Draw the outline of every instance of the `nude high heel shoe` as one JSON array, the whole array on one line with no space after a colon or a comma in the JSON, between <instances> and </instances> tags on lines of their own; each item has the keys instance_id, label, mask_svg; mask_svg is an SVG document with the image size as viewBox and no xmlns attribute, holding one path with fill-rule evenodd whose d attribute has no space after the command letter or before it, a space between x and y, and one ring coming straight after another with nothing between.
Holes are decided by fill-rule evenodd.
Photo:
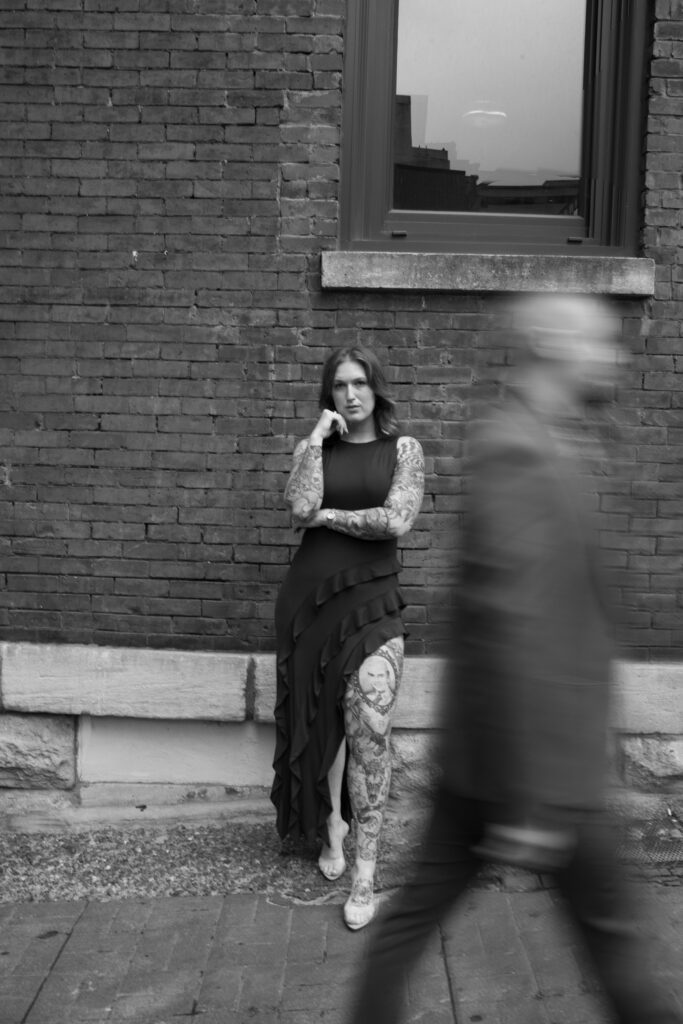
<instances>
[{"instance_id":1,"label":"nude high heel shoe","mask_svg":"<svg viewBox=\"0 0 683 1024\"><path fill-rule=\"evenodd\" d=\"M352 930L359 930L368 925L375 915L377 907L377 903L373 893L373 880L354 878L349 897L346 902L343 909L344 920L348 928Z\"/></svg>"},{"instance_id":2,"label":"nude high heel shoe","mask_svg":"<svg viewBox=\"0 0 683 1024\"><path fill-rule=\"evenodd\" d=\"M343 852L340 857L335 858L325 857L321 854L318 860L318 867L322 875L329 881L335 881L343 875L347 866ZM349 829L349 824L343 821L342 836L342 844L348 833Z\"/></svg>"}]
</instances>

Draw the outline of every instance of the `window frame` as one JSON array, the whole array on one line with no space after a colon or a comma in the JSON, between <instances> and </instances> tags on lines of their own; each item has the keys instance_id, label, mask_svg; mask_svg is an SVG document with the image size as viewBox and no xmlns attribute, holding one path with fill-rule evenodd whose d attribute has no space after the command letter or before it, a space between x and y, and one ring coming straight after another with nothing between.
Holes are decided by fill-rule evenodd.
<instances>
[{"instance_id":1,"label":"window frame","mask_svg":"<svg viewBox=\"0 0 683 1024\"><path fill-rule=\"evenodd\" d=\"M641 212L646 44L649 39L651 13L641 0L587 0L587 19L582 152L585 217L506 213L409 211L391 208L393 165L392 140L396 69L396 47L399 0L348 0L344 77L344 98L340 209L340 245L345 250L407 251L436 251L486 253L629 256L638 253Z\"/></svg>"}]
</instances>

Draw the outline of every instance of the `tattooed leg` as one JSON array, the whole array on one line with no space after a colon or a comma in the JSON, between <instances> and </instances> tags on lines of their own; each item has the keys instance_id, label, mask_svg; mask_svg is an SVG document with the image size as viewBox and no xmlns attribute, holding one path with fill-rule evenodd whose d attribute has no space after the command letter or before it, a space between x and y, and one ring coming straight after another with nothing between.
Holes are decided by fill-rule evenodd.
<instances>
[{"instance_id":1,"label":"tattooed leg","mask_svg":"<svg viewBox=\"0 0 683 1024\"><path fill-rule=\"evenodd\" d=\"M374 874L380 830L389 789L391 770L389 742L391 723L403 666L403 637L397 637L390 640L365 660L357 671L350 677L344 701L346 735L349 748L347 775L351 805L357 825L357 844L356 877L371 880Z\"/></svg>"}]
</instances>

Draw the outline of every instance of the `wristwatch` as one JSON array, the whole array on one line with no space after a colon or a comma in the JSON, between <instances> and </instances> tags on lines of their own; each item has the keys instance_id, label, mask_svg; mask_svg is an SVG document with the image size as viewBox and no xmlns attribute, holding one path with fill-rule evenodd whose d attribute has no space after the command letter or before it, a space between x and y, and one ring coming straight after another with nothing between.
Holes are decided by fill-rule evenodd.
<instances>
[{"instance_id":1,"label":"wristwatch","mask_svg":"<svg viewBox=\"0 0 683 1024\"><path fill-rule=\"evenodd\" d=\"M326 514L326 518L329 524L332 525L335 521L335 514L334 510L329 510Z\"/></svg>"}]
</instances>

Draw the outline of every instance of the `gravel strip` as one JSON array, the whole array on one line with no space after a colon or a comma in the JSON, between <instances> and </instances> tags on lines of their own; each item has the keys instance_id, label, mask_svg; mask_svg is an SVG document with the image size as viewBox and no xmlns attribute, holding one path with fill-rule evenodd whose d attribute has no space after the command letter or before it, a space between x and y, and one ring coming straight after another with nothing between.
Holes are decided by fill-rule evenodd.
<instances>
[{"instance_id":1,"label":"gravel strip","mask_svg":"<svg viewBox=\"0 0 683 1024\"><path fill-rule=\"evenodd\" d=\"M88 831L6 832L0 835L0 903L49 900L114 899L146 896L194 896L254 892L310 902L345 900L349 884L349 871L336 884L324 880L317 868L318 849L303 843L281 842L272 822L230 822L213 825L178 824L131 827L111 826L94 828ZM377 890L395 887L403 877L414 846L417 822L394 822L397 839L385 843L377 874ZM345 849L348 862L354 857L354 841L348 838Z\"/></svg>"},{"instance_id":2,"label":"gravel strip","mask_svg":"<svg viewBox=\"0 0 683 1024\"><path fill-rule=\"evenodd\" d=\"M349 871L336 883L327 882L316 869L317 849L302 843L281 843L271 820L193 825L183 824L130 827L110 826L87 831L7 832L0 834L0 903L93 899L100 900L157 896L199 896L250 893L275 895L303 902L344 902L349 889ZM404 880L420 838L420 817L393 818L387 823L376 875L376 889L380 892L394 888ZM643 845L624 850L624 860L639 863L638 873L662 884L683 884L683 862L657 865L655 858L643 856ZM548 880L512 869L487 867L482 872L478 884L487 888L528 889L544 887ZM345 849L348 862L353 859L354 841L348 838Z\"/></svg>"},{"instance_id":3,"label":"gravel strip","mask_svg":"<svg viewBox=\"0 0 683 1024\"><path fill-rule=\"evenodd\" d=\"M330 891L317 870L312 850L282 847L272 824L230 824L215 826L176 825L171 827L99 828L87 832L13 833L0 836L0 902L126 898L149 896L220 895L229 892L290 893L303 899L315 899Z\"/></svg>"}]
</instances>

